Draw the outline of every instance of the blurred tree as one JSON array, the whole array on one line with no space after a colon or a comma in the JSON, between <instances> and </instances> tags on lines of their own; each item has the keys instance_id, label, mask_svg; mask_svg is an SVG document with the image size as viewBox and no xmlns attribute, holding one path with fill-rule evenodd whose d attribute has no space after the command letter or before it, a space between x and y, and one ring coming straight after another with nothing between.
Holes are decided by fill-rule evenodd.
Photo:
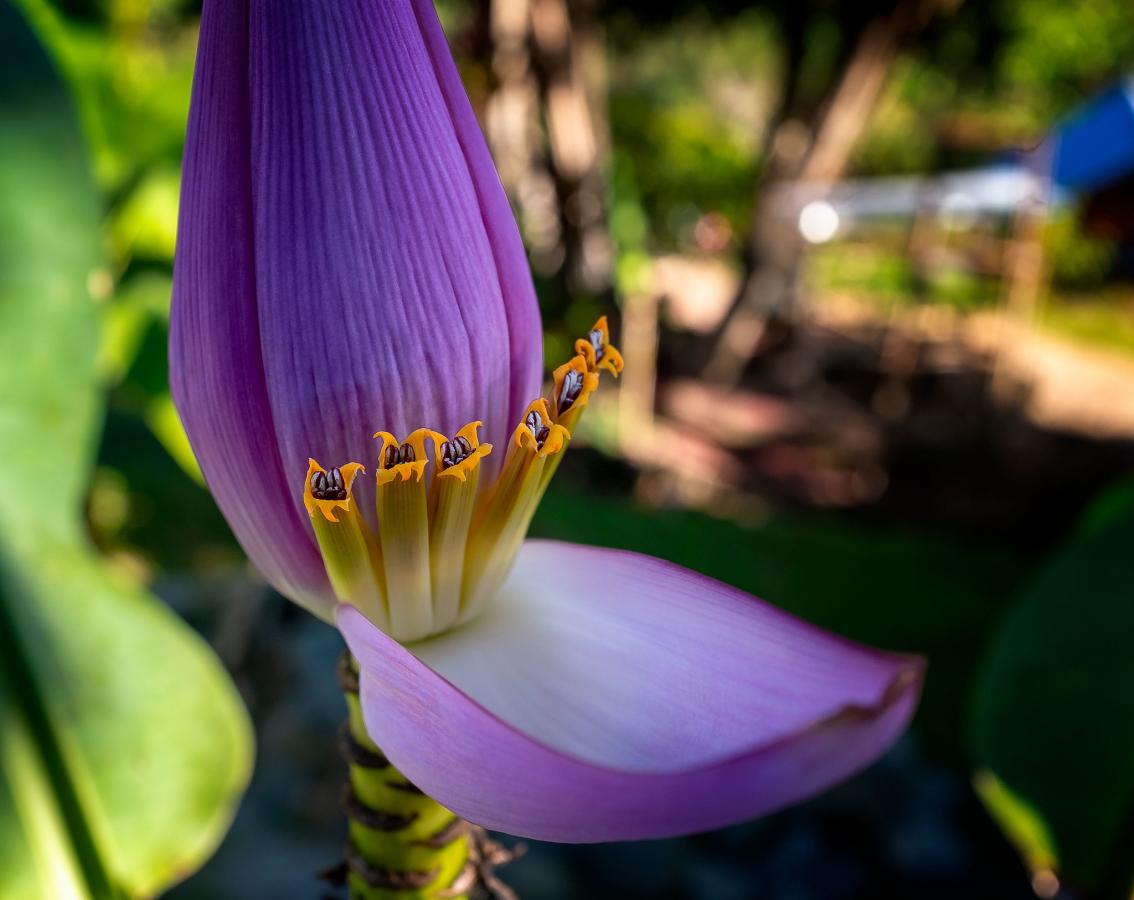
<instances>
[{"instance_id":1,"label":"blurred tree","mask_svg":"<svg viewBox=\"0 0 1134 900\"><path fill-rule=\"evenodd\" d=\"M835 4L826 13L835 20L838 37L831 73L824 90L814 91L807 77L807 36L815 26L811 9L805 4L785 4L778 18L785 45L785 67L780 99L768 123L760 177L757 181L758 196L768 193L776 183L792 180L828 182L841 177L880 97L887 77L901 50L926 27L933 15L954 7L957 0L899 0L895 2ZM710 379L729 382L737 380L764 336L764 326L771 317L788 318L794 304L804 240L795 230L783 227L769 203L757 203L744 254L745 274L740 291L722 325L705 372Z\"/></svg>"},{"instance_id":2,"label":"blurred tree","mask_svg":"<svg viewBox=\"0 0 1134 900\"><path fill-rule=\"evenodd\" d=\"M494 76L494 89L485 102L484 119L503 182L516 205L537 273L550 277L561 306L569 294L604 294L611 289L611 249L606 223L605 172L608 142L606 119L606 73L603 32L597 3L574 0L483 0L477 6L479 29L491 39L480 47Z\"/></svg>"}]
</instances>

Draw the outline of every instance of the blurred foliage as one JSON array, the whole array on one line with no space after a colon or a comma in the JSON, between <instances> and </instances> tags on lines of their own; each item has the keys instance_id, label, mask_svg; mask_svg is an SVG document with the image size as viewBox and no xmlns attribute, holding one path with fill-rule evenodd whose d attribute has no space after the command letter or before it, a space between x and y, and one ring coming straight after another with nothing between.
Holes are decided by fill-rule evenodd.
<instances>
[{"instance_id":1,"label":"blurred foliage","mask_svg":"<svg viewBox=\"0 0 1134 900\"><path fill-rule=\"evenodd\" d=\"M1112 484L1094 500L1081 516L1077 529L1079 535L1085 537L1121 521L1126 517L1130 510L1134 510L1134 472Z\"/></svg>"},{"instance_id":2,"label":"blurred foliage","mask_svg":"<svg viewBox=\"0 0 1134 900\"><path fill-rule=\"evenodd\" d=\"M757 8L736 16L727 28L721 28L705 14L696 13L642 34L631 19L615 16L611 26L609 114L619 176L615 183L615 215L624 216L618 188L631 188L637 195L644 215L640 225L662 247L690 247L695 223L706 211L723 214L736 230L744 229L753 201L753 173L759 161L760 140L774 97L776 57L775 34L768 17ZM625 242L626 222L613 225Z\"/></svg>"},{"instance_id":3,"label":"blurred foliage","mask_svg":"<svg viewBox=\"0 0 1134 900\"><path fill-rule=\"evenodd\" d=\"M719 2L708 7L619 5L609 13L611 131L613 139L611 222L617 245L637 272L641 252L696 250L692 228L708 212L722 215L740 239L745 235L770 120L779 100L788 49L784 31L802 16L806 23L801 75L806 95L817 96L831 83L845 25L856 17L853 5L834 2L802 8L786 3L746 4ZM979 164L1004 151L1034 147L1061 118L1122 76L1134 52L1134 18L1126 0L1086 0L1072 5L1053 0L1000 0L994 3L963 3L936 21L894 65L879 104L853 154L852 175L918 173ZM967 309L995 303L1003 295L996 278L951 265L926 274L913 271L903 251L860 255L860 245L825 248L813 274L816 289L867 290L887 296L910 295ZM1098 287L1112 274L1114 245L1083 233L1076 214L1060 216L1048 237L1055 307L1063 306L1063 292ZM1124 312L1096 302L1089 313L1081 307L1044 317L1046 323L1075 337L1126 347ZM738 254L743 242L735 239L729 251Z\"/></svg>"},{"instance_id":4,"label":"blurred foliage","mask_svg":"<svg viewBox=\"0 0 1134 900\"><path fill-rule=\"evenodd\" d=\"M121 385L111 400L151 424L172 455L195 477L200 477L180 428L170 399L162 354L161 367L142 367L143 378L133 379L138 355L149 341L165 344L178 205L180 163L196 47L197 4L171 0L73 0L58 4L43 0L17 0L64 74L80 115L104 210L100 229L110 262L91 282L91 291L102 303L99 369L113 385Z\"/></svg>"},{"instance_id":5,"label":"blurred foliage","mask_svg":"<svg viewBox=\"0 0 1134 900\"><path fill-rule=\"evenodd\" d=\"M251 770L250 725L233 686L205 643L163 605L95 554L84 531L83 507L104 401L95 368L98 312L91 291L102 279L99 239L100 205L68 98L17 11L0 5L0 379L0 768L0 893L4 898L146 896L184 877L210 854L224 832Z\"/></svg>"},{"instance_id":6,"label":"blurred foliage","mask_svg":"<svg viewBox=\"0 0 1134 900\"><path fill-rule=\"evenodd\" d=\"M920 264L910 251L909 226L900 222L874 224L851 240L837 241L812 248L805 261L809 289L820 295L832 292L853 292L884 306L933 302L964 310L996 307L1003 300L1005 287L999 273L976 266L966 248L996 245L1008 239L1004 228L986 228L953 234L944 229L935 240L936 257L933 265ZM1086 233L1074 211L1064 208L1044 226L1044 251L1051 274L1049 296L1039 319L1045 326L1076 338L1129 351L1134 349L1134 295L1109 283L1117 251L1114 241Z\"/></svg>"},{"instance_id":7,"label":"blurred foliage","mask_svg":"<svg viewBox=\"0 0 1134 900\"><path fill-rule=\"evenodd\" d=\"M858 241L824 245L813 250L808 257L807 272L809 287L818 292L846 292L864 296L885 307L934 302L961 310L972 310L995 305L1003 295L1003 287L998 278L972 269L963 258L955 258L928 267L918 266L903 247L884 240L872 243Z\"/></svg>"},{"instance_id":8,"label":"blurred foliage","mask_svg":"<svg viewBox=\"0 0 1134 900\"><path fill-rule=\"evenodd\" d=\"M217 571L240 554L204 489L167 394L165 347L180 162L200 4L186 0L18 0L61 69L79 112L99 193L73 179L84 166L70 130L48 141L29 120L25 137L51 149L0 167L0 208L19 203L19 225L37 240L15 244L4 230L2 278L40 303L0 303L0 474L7 482L0 508L4 634L42 634L19 673L0 652L0 689L10 698L15 678L43 703L26 710L5 705L0 790L0 895L21 897L4 879L30 878L32 860L59 858L65 877L118 879L134 890L150 890L196 864L215 842L247 770L246 725L212 659L152 599L89 552L78 513L105 384L113 389L87 512L94 541L146 570ZM582 493L554 485L535 522L535 533L649 552L707 572L855 639L929 654L932 664L917 728L927 748L956 767L988 766L977 786L992 811L1036 868L1058 855L1073 878L1106 880L1120 831L1130 838L1131 771L1130 597L1122 557L1125 500L1110 500L1092 532L1079 538L1020 594L1031 561L999 548L821 518L776 517L754 530L692 512L643 510L616 494ZM628 2L597 6L607 45L610 140L607 204L619 293L636 294L651 284L651 257L659 252L716 252L736 262L743 246L771 123L782 100L792 28L801 27L800 94L816 106L837 74L852 22L877 8L877 2ZM1010 147L1031 147L1061 118L1120 75L1134 56L1134 19L1127 0L971 0L938 19L898 61L852 161L853 174L921 172L982 162ZM871 293L887 304L940 301L968 310L999 299L1000 283L955 254L927 269L911 262L906 225L890 222L875 243L831 244L812 254L808 275L817 288ZM1076 216L1066 215L1046 235L1058 297L1041 312L1044 323L1075 335L1134 349L1134 305L1108 284L1114 248L1083 234ZM604 309L605 299L575 296L545 309L547 357L557 360ZM707 216L726 223L730 240L706 251L695 232ZM474 23L477 3L442 3L447 25L459 30ZM172 743L193 760L192 778L173 775ZM0 137L5 154L21 134L5 119ZM124 733L123 708L150 726ZM971 745L961 728L975 690ZM55 95L35 108L50 119L59 109ZM42 265L52 265L58 281L44 282Z\"/></svg>"},{"instance_id":9,"label":"blurred foliage","mask_svg":"<svg viewBox=\"0 0 1134 900\"><path fill-rule=\"evenodd\" d=\"M1127 74L1126 68L1134 55L1134 21L1129 4L1123 0L1084 0L1071 4L1056 0L1000 0L991 6L1007 38L996 59L992 83L1022 104L1029 103L1033 115L1045 118L1062 114L1114 80Z\"/></svg>"},{"instance_id":10,"label":"blurred foliage","mask_svg":"<svg viewBox=\"0 0 1134 900\"><path fill-rule=\"evenodd\" d=\"M952 14L940 17L916 49L896 67L883 100L856 155L859 171L885 173L927 171L941 166L964 164L991 152L1033 146L1057 120L1127 73L1128 62L1134 55L1134 17L1126 0L1083 0L1072 5L1059 0L999 0L989 3L962 3Z\"/></svg>"},{"instance_id":11,"label":"blurred foliage","mask_svg":"<svg viewBox=\"0 0 1134 900\"><path fill-rule=\"evenodd\" d=\"M1054 557L1016 600L985 661L973 708L971 736L973 755L1042 817L1051 833L1061 870L1072 883L1103 887L1100 897L1127 898L1134 875L1134 661L1134 589L1131 585L1130 550L1134 543L1134 494L1124 484L1115 496L1100 499L1100 511L1088 513L1089 526Z\"/></svg>"},{"instance_id":12,"label":"blurred foliage","mask_svg":"<svg viewBox=\"0 0 1134 900\"><path fill-rule=\"evenodd\" d=\"M1075 210L1063 209L1045 224L1044 240L1045 250L1050 261L1052 281L1057 288L1081 289L1097 287L1105 281L1113 266L1116 255L1116 248L1113 240L1085 233Z\"/></svg>"},{"instance_id":13,"label":"blurred foliage","mask_svg":"<svg viewBox=\"0 0 1134 900\"><path fill-rule=\"evenodd\" d=\"M91 0L53 4L47 0L18 0L62 70L74 96L91 151L94 171L100 185L126 202L150 170L167 167L175 173L179 167L196 44L196 20L193 5L177 0Z\"/></svg>"},{"instance_id":14,"label":"blurred foliage","mask_svg":"<svg viewBox=\"0 0 1134 900\"><path fill-rule=\"evenodd\" d=\"M855 4L831 3L802 8L788 3L747 4L722 2L706 7L617 4L608 13L611 123L615 155L624 154L633 170L654 240L664 249L686 242L689 225L700 212L719 212L740 229L745 223L769 118L775 110L786 63L785 27L802 14L806 20L801 76L805 95L819 96L832 81L844 21L856 18ZM971 164L1004 149L1033 146L1058 119L1126 73L1127 62L1134 57L1134 19L1125 0L1087 0L1072 5L1055 0L1000 0L994 3L961 3L953 12L938 17L911 52L904 54L891 72L883 98L855 152L853 170L857 175L931 171L943 166Z\"/></svg>"}]
</instances>

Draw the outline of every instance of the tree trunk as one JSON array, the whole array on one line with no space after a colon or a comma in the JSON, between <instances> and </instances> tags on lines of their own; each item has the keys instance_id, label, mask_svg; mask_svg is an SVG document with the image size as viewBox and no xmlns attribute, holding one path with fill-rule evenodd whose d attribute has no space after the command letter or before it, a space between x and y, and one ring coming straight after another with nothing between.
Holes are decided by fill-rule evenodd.
<instances>
[{"instance_id":1,"label":"tree trunk","mask_svg":"<svg viewBox=\"0 0 1134 900\"><path fill-rule=\"evenodd\" d=\"M799 270L804 244L799 232L779 218L770 200L777 185L795 180L830 182L841 177L885 85L887 75L900 51L921 31L937 11L954 0L900 0L893 8L866 21L855 39L845 43L853 49L846 58L833 92L814 112L815 127L809 128L791 114L797 102L789 96L780 104L785 116L770 135L769 154L759 186L746 262L747 273L739 293L718 334L704 375L721 383L736 383L757 351L771 319L789 320L796 306ZM799 74L790 63L785 85L787 94L798 91Z\"/></svg>"}]
</instances>

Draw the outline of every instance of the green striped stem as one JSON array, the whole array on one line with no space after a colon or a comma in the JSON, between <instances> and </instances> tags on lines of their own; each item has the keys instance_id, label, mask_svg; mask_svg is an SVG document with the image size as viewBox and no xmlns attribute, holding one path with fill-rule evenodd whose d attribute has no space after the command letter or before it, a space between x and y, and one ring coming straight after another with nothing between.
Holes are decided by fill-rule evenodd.
<instances>
[{"instance_id":1,"label":"green striped stem","mask_svg":"<svg viewBox=\"0 0 1134 900\"><path fill-rule=\"evenodd\" d=\"M393 767L365 731L359 698L357 662L345 651L338 664L338 675L348 706L348 718L341 735L342 751L349 764L349 781L344 790L344 806L349 818L349 832L345 852L346 878L352 900L463 900L486 895L505 899L515 895L492 875L492 868L511 859L513 854L491 841L482 829L472 826L416 788Z\"/></svg>"}]
</instances>

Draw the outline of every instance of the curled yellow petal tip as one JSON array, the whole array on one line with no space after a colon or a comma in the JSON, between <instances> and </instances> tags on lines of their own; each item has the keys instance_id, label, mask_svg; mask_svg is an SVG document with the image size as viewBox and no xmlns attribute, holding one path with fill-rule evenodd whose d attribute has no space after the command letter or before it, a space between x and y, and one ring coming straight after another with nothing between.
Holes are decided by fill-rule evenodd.
<instances>
[{"instance_id":1,"label":"curled yellow petal tip","mask_svg":"<svg viewBox=\"0 0 1134 900\"><path fill-rule=\"evenodd\" d=\"M555 422L549 410L547 402L544 398L539 398L530 404L521 423L516 428L513 435L513 442L518 448L530 450L538 456L545 457L559 452L570 438L570 432L564 427Z\"/></svg>"},{"instance_id":2,"label":"curled yellow petal tip","mask_svg":"<svg viewBox=\"0 0 1134 900\"><path fill-rule=\"evenodd\" d=\"M382 446L379 452L379 467L376 473L376 480L380 486L397 478L407 482L411 477L421 481L428 459L424 446L427 439L433 440L435 444L440 440L444 440L444 436L428 428L419 428L406 437L404 441L399 442L393 434L383 431L375 432L374 437L382 441Z\"/></svg>"},{"instance_id":3,"label":"curled yellow petal tip","mask_svg":"<svg viewBox=\"0 0 1134 900\"><path fill-rule=\"evenodd\" d=\"M560 366L553 372L550 405L553 410L553 420L571 430L599 383L598 373L589 369L586 357L582 354L578 354L572 359Z\"/></svg>"},{"instance_id":4,"label":"curled yellow petal tip","mask_svg":"<svg viewBox=\"0 0 1134 900\"><path fill-rule=\"evenodd\" d=\"M596 322L586 337L577 340L575 346L576 352L585 357L589 371L596 371L600 368L605 369L617 378L623 369L623 360L619 351L610 343L609 330L606 316L602 316Z\"/></svg>"},{"instance_id":5,"label":"curled yellow petal tip","mask_svg":"<svg viewBox=\"0 0 1134 900\"><path fill-rule=\"evenodd\" d=\"M464 482L469 472L475 470L481 459L491 453L493 445L479 443L478 430L482 424L479 420L465 424L450 441L439 434L434 439L436 477L451 478Z\"/></svg>"},{"instance_id":6,"label":"curled yellow petal tip","mask_svg":"<svg viewBox=\"0 0 1134 900\"><path fill-rule=\"evenodd\" d=\"M366 469L359 463L353 462L326 470L314 458L309 458L303 497L304 505L310 517L320 512L329 522L338 522L337 510L349 510L352 501L351 490L355 477Z\"/></svg>"}]
</instances>

